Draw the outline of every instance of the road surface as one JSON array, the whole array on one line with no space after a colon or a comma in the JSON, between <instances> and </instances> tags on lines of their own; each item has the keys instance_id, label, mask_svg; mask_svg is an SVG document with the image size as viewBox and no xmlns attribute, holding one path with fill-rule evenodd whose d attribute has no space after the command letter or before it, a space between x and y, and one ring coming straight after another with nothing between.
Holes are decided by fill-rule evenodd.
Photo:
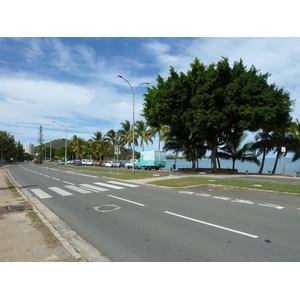
<instances>
[{"instance_id":1,"label":"road surface","mask_svg":"<svg viewBox=\"0 0 300 300\"><path fill-rule=\"evenodd\" d=\"M105 178L96 173L70 169L48 168L27 163L10 166L10 172L20 185L50 209L69 226L89 243L112 261L127 262L167 262L210 261L214 262L233 261L300 261L300 197L288 195L207 187L168 189Z\"/></svg>"}]
</instances>

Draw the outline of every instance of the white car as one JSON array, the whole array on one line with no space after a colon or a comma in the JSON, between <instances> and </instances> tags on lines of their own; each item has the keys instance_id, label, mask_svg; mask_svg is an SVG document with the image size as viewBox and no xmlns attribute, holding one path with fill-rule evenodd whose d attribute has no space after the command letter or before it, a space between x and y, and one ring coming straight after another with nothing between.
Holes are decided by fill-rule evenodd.
<instances>
[{"instance_id":1,"label":"white car","mask_svg":"<svg viewBox=\"0 0 300 300\"><path fill-rule=\"evenodd\" d=\"M118 167L119 168L120 167L120 163L115 161L107 161L105 165L105 167Z\"/></svg>"},{"instance_id":2,"label":"white car","mask_svg":"<svg viewBox=\"0 0 300 300\"><path fill-rule=\"evenodd\" d=\"M87 159L84 159L80 162L82 162L82 165L91 166L95 165L93 164L95 163L91 160Z\"/></svg>"}]
</instances>

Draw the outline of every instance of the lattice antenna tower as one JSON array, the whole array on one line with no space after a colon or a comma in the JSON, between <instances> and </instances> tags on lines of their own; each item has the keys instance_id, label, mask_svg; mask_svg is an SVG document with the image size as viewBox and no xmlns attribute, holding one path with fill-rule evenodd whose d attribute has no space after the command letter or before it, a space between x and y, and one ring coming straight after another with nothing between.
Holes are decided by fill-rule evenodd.
<instances>
[{"instance_id":1,"label":"lattice antenna tower","mask_svg":"<svg viewBox=\"0 0 300 300\"><path fill-rule=\"evenodd\" d=\"M42 162L43 158L43 145L44 141L43 136L43 129L41 124L40 126L38 136L39 152L39 161Z\"/></svg>"}]
</instances>

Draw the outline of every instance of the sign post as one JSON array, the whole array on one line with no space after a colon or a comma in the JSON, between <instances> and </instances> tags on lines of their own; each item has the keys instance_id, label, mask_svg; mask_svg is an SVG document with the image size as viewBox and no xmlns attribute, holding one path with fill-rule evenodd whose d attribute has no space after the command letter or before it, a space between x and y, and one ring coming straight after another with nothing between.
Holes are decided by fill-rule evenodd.
<instances>
[{"instance_id":1,"label":"sign post","mask_svg":"<svg viewBox=\"0 0 300 300\"><path fill-rule=\"evenodd\" d=\"M286 147L281 147L282 157L282 176L284 176L284 156L286 152Z\"/></svg>"}]
</instances>

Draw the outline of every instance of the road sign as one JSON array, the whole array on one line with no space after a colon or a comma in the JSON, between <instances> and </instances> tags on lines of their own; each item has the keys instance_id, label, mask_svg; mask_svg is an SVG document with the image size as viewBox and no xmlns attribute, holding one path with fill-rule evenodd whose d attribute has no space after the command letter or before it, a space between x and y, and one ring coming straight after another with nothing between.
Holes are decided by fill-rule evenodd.
<instances>
[{"instance_id":1,"label":"road sign","mask_svg":"<svg viewBox=\"0 0 300 300\"><path fill-rule=\"evenodd\" d=\"M120 149L120 145L116 145L115 148L115 153L116 155L120 155L121 154Z\"/></svg>"}]
</instances>

